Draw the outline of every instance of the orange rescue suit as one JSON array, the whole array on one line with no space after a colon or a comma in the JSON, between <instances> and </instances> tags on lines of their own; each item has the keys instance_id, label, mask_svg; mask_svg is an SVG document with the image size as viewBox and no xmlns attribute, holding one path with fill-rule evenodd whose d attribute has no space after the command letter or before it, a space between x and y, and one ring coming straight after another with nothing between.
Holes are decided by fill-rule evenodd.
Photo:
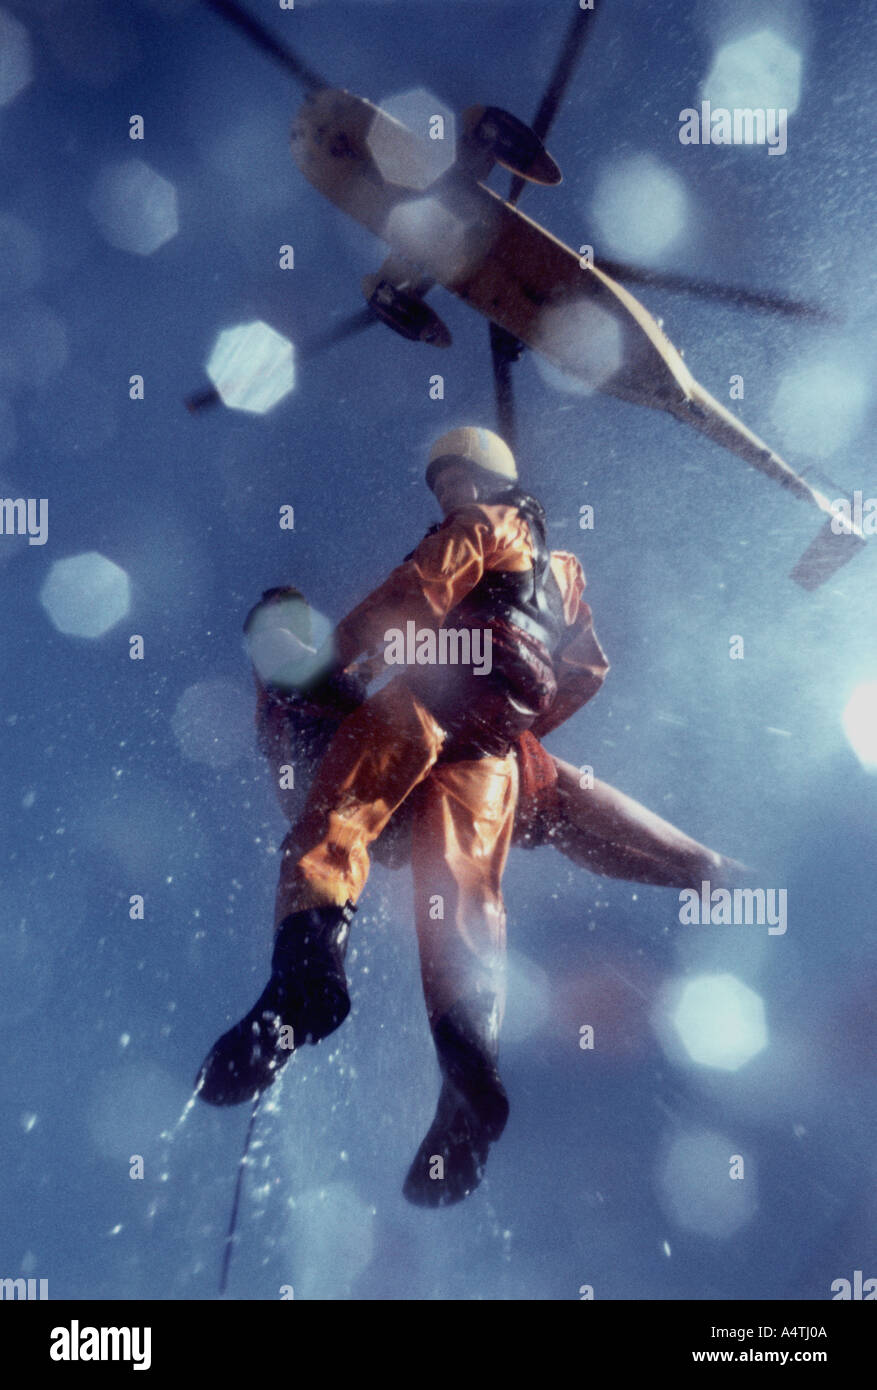
<instances>
[{"instance_id":1,"label":"orange rescue suit","mask_svg":"<svg viewBox=\"0 0 877 1390\"><path fill-rule=\"evenodd\" d=\"M303 812L284 841L275 923L307 907L358 901L369 872L369 849L401 804L412 797L412 860L416 919L423 983L431 1023L460 1000L484 991L504 999L505 917L500 883L511 840L519 794L519 761L511 747L504 755L451 761L441 756L449 734L411 686L415 683L402 673L343 720L316 772ZM471 504L461 507L339 625L335 635L338 664L343 668L383 647L389 632L413 620L419 629L453 626L453 611L488 571L528 571L535 553L527 522L515 506ZM553 765L535 739L557 727L599 690L609 665L594 635L581 564L570 553L552 552L549 564L561 592L566 630L553 659L558 691L550 708L538 716L517 746L529 796L537 799L553 781Z\"/></svg>"}]
</instances>

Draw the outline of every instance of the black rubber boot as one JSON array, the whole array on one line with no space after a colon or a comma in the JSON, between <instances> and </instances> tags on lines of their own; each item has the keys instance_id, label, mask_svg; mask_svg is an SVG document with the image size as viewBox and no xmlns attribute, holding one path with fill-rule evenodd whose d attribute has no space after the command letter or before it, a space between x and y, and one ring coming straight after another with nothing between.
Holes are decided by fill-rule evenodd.
<instances>
[{"instance_id":1,"label":"black rubber boot","mask_svg":"<svg viewBox=\"0 0 877 1390\"><path fill-rule=\"evenodd\" d=\"M355 909L349 902L344 907L330 906L309 909L288 916L281 924L275 940L270 981L249 1013L216 1042L202 1065L195 1084L200 1098L213 1105L226 1106L248 1101L273 1082L297 1045L319 1042L342 1024L350 1009L344 965L350 920ZM291 1036L282 1029L292 1029Z\"/></svg>"},{"instance_id":2,"label":"black rubber boot","mask_svg":"<svg viewBox=\"0 0 877 1390\"><path fill-rule=\"evenodd\" d=\"M435 1207L455 1204L467 1196L480 1184L490 1144L499 1139L505 1127L509 1111L508 1099L497 1069L499 1020L498 1000L493 995L481 995L459 1002L432 1027L443 1083L434 1120L413 1161L403 1187L404 1196L415 1205Z\"/></svg>"}]
</instances>

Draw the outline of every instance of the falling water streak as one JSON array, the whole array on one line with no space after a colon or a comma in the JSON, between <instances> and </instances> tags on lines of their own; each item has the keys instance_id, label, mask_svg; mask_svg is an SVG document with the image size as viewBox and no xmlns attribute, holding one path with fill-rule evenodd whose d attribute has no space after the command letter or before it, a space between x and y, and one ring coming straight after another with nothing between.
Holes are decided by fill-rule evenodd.
<instances>
[{"instance_id":1,"label":"falling water streak","mask_svg":"<svg viewBox=\"0 0 877 1390\"><path fill-rule=\"evenodd\" d=\"M270 1127L257 1142L251 1143L256 1118L261 1105L261 1117L276 1117L280 1112L285 1077L281 1072L268 1092L257 1093L249 1121L237 1175L233 1205L223 1255L219 1289L221 1295L226 1292L232 1252L236 1241L236 1226L243 1181L244 1170L252 1161L249 1156L250 1152L267 1147L270 1136ZM266 1152L262 1166L267 1166L271 1160L271 1154ZM289 1066L294 1065L298 1053L293 1052Z\"/></svg>"},{"instance_id":2,"label":"falling water streak","mask_svg":"<svg viewBox=\"0 0 877 1390\"><path fill-rule=\"evenodd\" d=\"M222 1296L226 1291L232 1252L236 1236L236 1228L244 1171L247 1165L250 1145L263 1093L258 1092L255 1098L247 1129L242 1153L238 1168L233 1202L225 1244L220 1276L219 1291Z\"/></svg>"},{"instance_id":3,"label":"falling water streak","mask_svg":"<svg viewBox=\"0 0 877 1390\"><path fill-rule=\"evenodd\" d=\"M199 1080L199 1083L186 1103L177 1121L171 1130L166 1130L162 1132L160 1137L167 1142L171 1142L182 1127L191 1111L194 1107L199 1093L203 1084L203 1080Z\"/></svg>"},{"instance_id":4,"label":"falling water streak","mask_svg":"<svg viewBox=\"0 0 877 1390\"><path fill-rule=\"evenodd\" d=\"M501 1243L501 1250L503 1262L507 1265L511 1263L512 1232L504 1227L500 1219L489 1194L487 1180L483 1182L485 1206L487 1218L490 1225L490 1234L493 1240Z\"/></svg>"},{"instance_id":5,"label":"falling water streak","mask_svg":"<svg viewBox=\"0 0 877 1390\"><path fill-rule=\"evenodd\" d=\"M203 1084L203 1080L199 1080L198 1084L186 1103L177 1121L171 1128L162 1130L159 1137L164 1145L159 1180L163 1183L169 1182L170 1148L183 1126L188 1116L194 1107L198 1096ZM151 1205L148 1214L153 1219L159 1210L158 1203L154 1201Z\"/></svg>"},{"instance_id":6,"label":"falling water streak","mask_svg":"<svg viewBox=\"0 0 877 1390\"><path fill-rule=\"evenodd\" d=\"M609 965L607 969L632 991L648 1002L649 1000L645 992L637 986L624 975L613 965Z\"/></svg>"}]
</instances>

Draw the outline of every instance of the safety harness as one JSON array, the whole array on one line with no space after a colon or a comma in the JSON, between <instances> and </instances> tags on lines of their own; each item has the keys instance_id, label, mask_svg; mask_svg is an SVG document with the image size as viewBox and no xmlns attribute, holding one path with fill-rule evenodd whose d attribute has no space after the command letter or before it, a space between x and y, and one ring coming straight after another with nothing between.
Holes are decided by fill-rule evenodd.
<instances>
[{"instance_id":1,"label":"safety harness","mask_svg":"<svg viewBox=\"0 0 877 1390\"><path fill-rule=\"evenodd\" d=\"M491 669L488 676L478 676L457 667L453 672L426 669L409 672L407 678L419 696L449 732L442 761L506 754L514 741L553 703L557 690L553 659L566 629L562 593L551 570L544 509L536 499L514 486L484 498L486 505L514 506L528 524L533 551L532 567L524 571L487 571L479 582L445 618L446 627L481 628L490 633Z\"/></svg>"},{"instance_id":2,"label":"safety harness","mask_svg":"<svg viewBox=\"0 0 877 1390\"><path fill-rule=\"evenodd\" d=\"M494 669L515 694L539 713L550 705L556 692L552 660L566 627L562 595L550 566L550 553L546 539L546 517L541 504L531 495L513 487L491 497L490 504L515 507L528 524L533 550L532 569L522 572L488 571L445 621L489 628L492 634Z\"/></svg>"}]
</instances>

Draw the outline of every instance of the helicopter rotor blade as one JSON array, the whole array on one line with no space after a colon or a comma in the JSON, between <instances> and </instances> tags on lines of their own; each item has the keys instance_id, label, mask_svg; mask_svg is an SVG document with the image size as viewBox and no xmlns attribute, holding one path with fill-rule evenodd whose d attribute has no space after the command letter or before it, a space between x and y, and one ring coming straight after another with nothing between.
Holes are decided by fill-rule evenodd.
<instances>
[{"instance_id":1,"label":"helicopter rotor blade","mask_svg":"<svg viewBox=\"0 0 877 1390\"><path fill-rule=\"evenodd\" d=\"M380 322L378 317L369 306L365 306L322 333L304 342L296 351L297 359L307 361L335 345ZM222 399L216 388L211 386L193 394L186 398L184 403L190 414L197 415L222 403Z\"/></svg>"},{"instance_id":2,"label":"helicopter rotor blade","mask_svg":"<svg viewBox=\"0 0 877 1390\"><path fill-rule=\"evenodd\" d=\"M595 11L576 7L572 16L553 72L550 78L531 128L543 144L553 122L575 69L586 39L592 31L591 24ZM518 201L526 183L517 175L512 180L508 201L514 205Z\"/></svg>"},{"instance_id":3,"label":"helicopter rotor blade","mask_svg":"<svg viewBox=\"0 0 877 1390\"><path fill-rule=\"evenodd\" d=\"M221 397L215 387L210 387L195 393L184 399L184 403L190 414L196 415L221 403Z\"/></svg>"},{"instance_id":4,"label":"helicopter rotor blade","mask_svg":"<svg viewBox=\"0 0 877 1390\"><path fill-rule=\"evenodd\" d=\"M379 318L367 304L321 334L305 342L298 350L298 356L305 360L310 358L380 322Z\"/></svg>"},{"instance_id":5,"label":"helicopter rotor blade","mask_svg":"<svg viewBox=\"0 0 877 1390\"><path fill-rule=\"evenodd\" d=\"M598 268L619 281L729 302L750 308L781 313L791 317L805 318L828 323L840 322L839 317L818 305L766 292L751 291L736 287L720 285L681 274L648 270L600 258Z\"/></svg>"},{"instance_id":6,"label":"helicopter rotor blade","mask_svg":"<svg viewBox=\"0 0 877 1390\"><path fill-rule=\"evenodd\" d=\"M323 90L331 85L306 63L297 57L293 50L281 42L257 19L233 0L202 0L202 4L243 33L252 43L277 61L294 77L311 91Z\"/></svg>"}]
</instances>

